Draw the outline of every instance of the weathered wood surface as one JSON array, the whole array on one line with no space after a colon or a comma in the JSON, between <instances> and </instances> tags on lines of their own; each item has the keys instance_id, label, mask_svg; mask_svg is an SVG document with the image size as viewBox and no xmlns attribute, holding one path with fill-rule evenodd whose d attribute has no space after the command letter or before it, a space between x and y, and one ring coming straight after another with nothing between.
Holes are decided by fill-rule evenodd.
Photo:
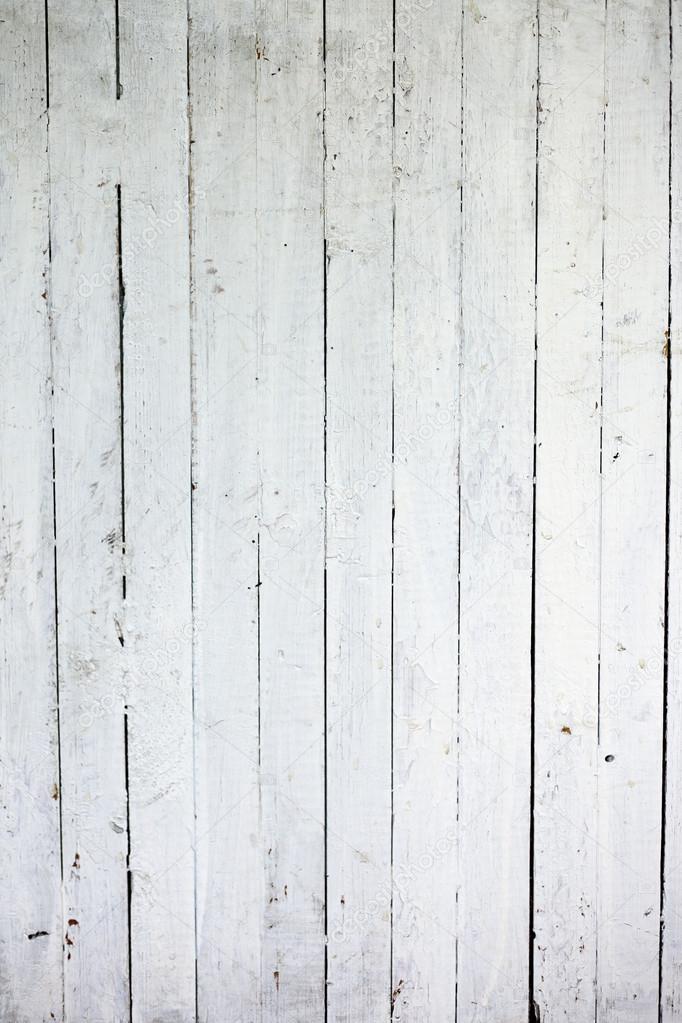
<instances>
[{"instance_id":1,"label":"weathered wood surface","mask_svg":"<svg viewBox=\"0 0 682 1023\"><path fill-rule=\"evenodd\" d=\"M645 1023L682 1021L682 639L682 413L680 409L680 121L682 0L311 0L28 1L0 0L0 483L2 522L0 573L0 1018L8 1023Z\"/></svg>"}]
</instances>

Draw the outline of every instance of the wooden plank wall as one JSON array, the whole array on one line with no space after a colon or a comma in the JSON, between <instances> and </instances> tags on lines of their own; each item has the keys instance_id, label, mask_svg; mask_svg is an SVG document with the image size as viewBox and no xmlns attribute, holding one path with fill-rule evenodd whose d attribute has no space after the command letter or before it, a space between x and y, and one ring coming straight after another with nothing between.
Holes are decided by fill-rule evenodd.
<instances>
[{"instance_id":1,"label":"wooden plank wall","mask_svg":"<svg viewBox=\"0 0 682 1023\"><path fill-rule=\"evenodd\" d=\"M682 0L154 0L0 0L0 551L0 1020L5 1023L665 1023L682 1020L682 420L680 386Z\"/></svg>"}]
</instances>

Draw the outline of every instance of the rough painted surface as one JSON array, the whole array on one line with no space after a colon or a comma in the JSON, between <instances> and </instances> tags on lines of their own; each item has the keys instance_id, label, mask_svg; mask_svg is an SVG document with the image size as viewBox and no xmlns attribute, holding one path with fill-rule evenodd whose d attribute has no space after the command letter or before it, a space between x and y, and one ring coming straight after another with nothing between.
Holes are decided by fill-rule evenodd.
<instances>
[{"instance_id":1,"label":"rough painted surface","mask_svg":"<svg viewBox=\"0 0 682 1023\"><path fill-rule=\"evenodd\" d=\"M540 110L538 130L537 451L535 613L535 729L534 956L535 996L542 1018L594 1021L597 942L597 798L599 671L599 619L601 478L600 474L602 305L605 3L589 0L565 7L550 1L540 6Z\"/></svg>"},{"instance_id":2,"label":"rough painted surface","mask_svg":"<svg viewBox=\"0 0 682 1023\"><path fill-rule=\"evenodd\" d=\"M680 340L682 0L256 0L166 0L144 5L127 0L0 0L0 524L0 1021L10 1023L665 1023L682 1020L682 681Z\"/></svg>"},{"instance_id":3,"label":"rough painted surface","mask_svg":"<svg viewBox=\"0 0 682 1023\"><path fill-rule=\"evenodd\" d=\"M49 183L46 112L45 33L43 2L2 3L0 120L0 315L2 338L0 481L0 781L1 788L0 845L0 1017L23 1023L61 1018L63 999L58 737L52 472L51 359L49 317Z\"/></svg>"}]
</instances>

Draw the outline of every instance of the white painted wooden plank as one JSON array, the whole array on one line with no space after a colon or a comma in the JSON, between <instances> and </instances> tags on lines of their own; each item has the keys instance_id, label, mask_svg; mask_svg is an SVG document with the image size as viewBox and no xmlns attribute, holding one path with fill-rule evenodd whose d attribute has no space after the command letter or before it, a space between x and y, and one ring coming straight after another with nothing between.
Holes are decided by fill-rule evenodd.
<instances>
[{"instance_id":1,"label":"white painted wooden plank","mask_svg":"<svg viewBox=\"0 0 682 1023\"><path fill-rule=\"evenodd\" d=\"M535 647L535 709L534 996L541 1019L594 1020L596 975L597 797L597 722L599 654L601 375L605 0L585 0L569 5L543 0L540 6L540 84L537 317L538 337Z\"/></svg>"},{"instance_id":2,"label":"white painted wooden plank","mask_svg":"<svg viewBox=\"0 0 682 1023\"><path fill-rule=\"evenodd\" d=\"M48 183L45 31L43 3L3 1L0 7L0 276L0 313L3 358L0 379L0 475L1 507L0 662L0 780L2 796L0 835L0 1017L20 1023L61 1018L62 994L58 750L53 553L50 346L48 315Z\"/></svg>"},{"instance_id":3,"label":"white painted wooden plank","mask_svg":"<svg viewBox=\"0 0 682 1023\"><path fill-rule=\"evenodd\" d=\"M124 347L124 457L127 647L130 652L128 729L130 832L132 881L132 1013L134 1023L192 1020L195 1014L194 831L192 674L191 499L191 391L190 364L187 85L187 4L174 0L142 8L128 0L120 0L121 103L126 115L126 138L121 190L125 296Z\"/></svg>"},{"instance_id":4,"label":"white painted wooden plank","mask_svg":"<svg viewBox=\"0 0 682 1023\"><path fill-rule=\"evenodd\" d=\"M326 4L326 99L327 375L327 478L328 482L327 647L328 999L328 1019L334 1023L362 1019L385 1021L391 1018L392 610L392 515L393 131L392 8L384 0L370 6L354 2Z\"/></svg>"},{"instance_id":5,"label":"white painted wooden plank","mask_svg":"<svg viewBox=\"0 0 682 1023\"><path fill-rule=\"evenodd\" d=\"M110 143L117 142L114 8L108 2L85 8L79 4L57 5L50 10L50 139L56 527L62 800L62 852L64 872L65 1020L124 1019L129 1007L127 877L127 816L124 754L122 497L121 493L118 206L118 154Z\"/></svg>"},{"instance_id":6,"label":"white painted wooden plank","mask_svg":"<svg viewBox=\"0 0 682 1023\"><path fill-rule=\"evenodd\" d=\"M323 138L322 6L309 0L267 0L257 9L257 96L258 400L259 472L260 774L265 878L261 987L264 1021L314 1023L325 1016L324 873L324 331Z\"/></svg>"},{"instance_id":7,"label":"white painted wooden plank","mask_svg":"<svg viewBox=\"0 0 682 1023\"><path fill-rule=\"evenodd\" d=\"M598 1018L621 1021L653 1018L658 1010L661 779L666 493L666 420L668 281L669 26L667 4L617 1L608 5L606 63L607 80L604 283L602 560L599 755ZM637 245L658 224L658 234L645 246Z\"/></svg>"},{"instance_id":8,"label":"white painted wooden plank","mask_svg":"<svg viewBox=\"0 0 682 1023\"><path fill-rule=\"evenodd\" d=\"M528 960L531 673L531 592L534 369L534 292L537 46L535 1L527 0L511 5L490 1L464 7L464 152L462 304L463 314L461 475L460 778L459 790L460 872L458 975L458 1019L496 1022L523 1018L528 1002Z\"/></svg>"},{"instance_id":9,"label":"white painted wooden plank","mask_svg":"<svg viewBox=\"0 0 682 1023\"><path fill-rule=\"evenodd\" d=\"M457 815L458 570L459 550L458 477L461 227L461 18L459 10L445 2L418 4L403 0L396 5L395 230L395 477L394 688L393 1017L406 1022L433 1019L453 1023L456 1011Z\"/></svg>"},{"instance_id":10,"label":"white painted wooden plank","mask_svg":"<svg viewBox=\"0 0 682 1023\"><path fill-rule=\"evenodd\" d=\"M234 3L219 13L212 2L193 0L190 45L191 119L193 143L191 168L192 192L193 341L196 409L193 497L197 774L197 971L199 1020L259 1020L264 877L259 790L258 516L257 321L258 298L256 231L256 37L254 4Z\"/></svg>"},{"instance_id":11,"label":"white painted wooden plank","mask_svg":"<svg viewBox=\"0 0 682 1023\"><path fill-rule=\"evenodd\" d=\"M665 823L663 873L660 1015L662 1023L673 1023L682 1014L682 880L679 867L682 860L682 692L680 686L682 675L682 578L680 571L682 552L682 447L682 408L680 401L681 362L680 329L682 269L682 162L681 157L682 67L680 45L682 37L682 4L675 0L671 6L671 103L670 258L670 337L669 342L670 376L669 549L668 577L667 730L665 777Z\"/></svg>"}]
</instances>

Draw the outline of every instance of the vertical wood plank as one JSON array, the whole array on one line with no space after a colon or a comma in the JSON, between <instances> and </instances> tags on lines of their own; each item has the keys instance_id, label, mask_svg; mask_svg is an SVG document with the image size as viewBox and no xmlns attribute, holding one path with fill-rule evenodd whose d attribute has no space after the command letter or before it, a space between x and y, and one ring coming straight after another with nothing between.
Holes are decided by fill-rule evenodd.
<instances>
[{"instance_id":1,"label":"vertical wood plank","mask_svg":"<svg viewBox=\"0 0 682 1023\"><path fill-rule=\"evenodd\" d=\"M62 852L64 871L65 1020L124 1019L129 1007L127 882L127 814L125 780L123 663L124 650L120 395L118 175L114 5L107 0L87 9L78 4L55 6L50 12L50 138L56 526L62 797Z\"/></svg>"},{"instance_id":2,"label":"vertical wood plank","mask_svg":"<svg viewBox=\"0 0 682 1023\"><path fill-rule=\"evenodd\" d=\"M463 316L461 463L460 722L462 737L459 792L460 872L458 979L459 1018L496 1021L522 1019L528 1003L528 963L531 674L531 616L534 413L534 289L537 67L536 4L528 0L509 6L492 1L464 6L464 152L462 304Z\"/></svg>"},{"instance_id":3,"label":"vertical wood plank","mask_svg":"<svg viewBox=\"0 0 682 1023\"><path fill-rule=\"evenodd\" d=\"M392 615L393 217L393 20L391 4L328 1L326 7L326 146L327 332L327 460L328 501L327 530L327 723L328 973L328 1019L336 1023L358 1019L389 1020L391 1016Z\"/></svg>"},{"instance_id":4,"label":"vertical wood plank","mask_svg":"<svg viewBox=\"0 0 682 1023\"><path fill-rule=\"evenodd\" d=\"M602 817L603 846L626 863L627 871L606 871L600 887L601 915L609 914L609 926L600 930L600 1005L633 1019L633 999L646 1009L656 1003L656 926L648 922L659 903L659 878L656 855L660 825L660 747L662 699L664 601L667 270L668 34L667 12L655 5L636 10L621 4L609 11L609 109L607 119L607 198L604 416L611 415L615 424L604 428L604 481L627 468L627 503L614 485L604 506L604 596L602 656L602 704L610 713L602 715L601 745L604 756L600 789L618 808ZM644 571L630 579L623 559L636 545Z\"/></svg>"},{"instance_id":5,"label":"vertical wood plank","mask_svg":"<svg viewBox=\"0 0 682 1023\"><path fill-rule=\"evenodd\" d=\"M257 46L254 5L237 2L218 15L212 2L193 0L190 45L193 312L193 341L196 415L193 487L194 584L196 627L197 956L199 1021L259 1019L264 877L259 790L258 505L257 330L258 326L256 97Z\"/></svg>"},{"instance_id":6,"label":"vertical wood plank","mask_svg":"<svg viewBox=\"0 0 682 1023\"><path fill-rule=\"evenodd\" d=\"M142 9L128 0L119 3L121 100L126 118L125 156L121 184L125 298L123 336L124 392L124 472L127 644L131 657L128 667L128 768L132 890L131 897L132 1013L134 1023L194 1020L195 1011L194 851L191 526L191 407L189 285L187 16L186 3L172 0Z\"/></svg>"},{"instance_id":7,"label":"vertical wood plank","mask_svg":"<svg viewBox=\"0 0 682 1023\"><path fill-rule=\"evenodd\" d=\"M395 254L395 402L394 751L393 928L392 998L394 1019L420 1021L431 1018L453 1023L456 1011L457 923L457 814L458 570L459 548L458 478L461 228L461 13L454 5L441 2L415 4L407 0L396 6L395 60L396 64L395 168L396 182Z\"/></svg>"},{"instance_id":8,"label":"vertical wood plank","mask_svg":"<svg viewBox=\"0 0 682 1023\"><path fill-rule=\"evenodd\" d=\"M265 874L261 985L264 1020L313 1022L324 1018L325 987L324 900L324 334L323 138L323 8L309 0L268 0L257 7L257 95L258 399L259 473L260 779Z\"/></svg>"},{"instance_id":9,"label":"vertical wood plank","mask_svg":"<svg viewBox=\"0 0 682 1023\"><path fill-rule=\"evenodd\" d=\"M665 574L668 267L669 31L667 4L618 1L608 4L606 152L602 470L603 475L599 791L600 838L598 900L598 1018L636 1021L657 1013L660 885L661 759Z\"/></svg>"},{"instance_id":10,"label":"vertical wood plank","mask_svg":"<svg viewBox=\"0 0 682 1023\"><path fill-rule=\"evenodd\" d=\"M0 820L0 1016L18 1023L62 1017L62 990L59 819L59 782L55 631L51 417L51 366L48 309L49 248L45 25L43 3L3 1L0 18L0 163L0 315L3 343L3 369L0 379L0 478L1 504L0 665L0 783L2 787L2 814Z\"/></svg>"},{"instance_id":11,"label":"vertical wood plank","mask_svg":"<svg viewBox=\"0 0 682 1023\"><path fill-rule=\"evenodd\" d=\"M585 0L571 5L543 0L540 6L540 64L537 325L537 463L535 609L535 711L534 996L541 1018L593 1021L595 1009L597 905L597 722L599 654L601 362L604 133L605 0Z\"/></svg>"},{"instance_id":12,"label":"vertical wood plank","mask_svg":"<svg viewBox=\"0 0 682 1023\"><path fill-rule=\"evenodd\" d=\"M680 59L679 44L682 37L682 6L678 0L671 2L671 118L670 245L670 262L669 415L669 525L667 664L667 731L665 777L664 885L661 926L661 966L660 1019L665 1023L679 1020L682 1010L682 882L679 865L682 861L682 712L682 580L679 573L682 560L682 478L681 468L682 409L680 399L682 336L680 329L682 269L682 162L681 158L682 122L682 64Z\"/></svg>"}]
</instances>

